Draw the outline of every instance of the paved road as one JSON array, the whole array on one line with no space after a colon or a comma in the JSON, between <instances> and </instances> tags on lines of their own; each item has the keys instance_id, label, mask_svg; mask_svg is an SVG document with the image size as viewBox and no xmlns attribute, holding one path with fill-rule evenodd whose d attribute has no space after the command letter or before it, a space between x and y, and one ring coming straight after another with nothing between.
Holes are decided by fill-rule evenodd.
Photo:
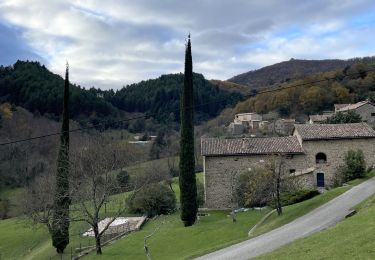
<instances>
[{"instance_id":1,"label":"paved road","mask_svg":"<svg viewBox=\"0 0 375 260\"><path fill-rule=\"evenodd\" d=\"M344 219L350 210L352 208L375 193L375 177L374 177L352 188L346 192L325 204L305 215L283 226L264 234L249 240L240 243L203 256L198 258L200 260L206 260L213 259L217 260L222 259L228 259L235 260L248 259L272 251L297 239L305 237L334 225L338 222Z\"/></svg>"}]
</instances>

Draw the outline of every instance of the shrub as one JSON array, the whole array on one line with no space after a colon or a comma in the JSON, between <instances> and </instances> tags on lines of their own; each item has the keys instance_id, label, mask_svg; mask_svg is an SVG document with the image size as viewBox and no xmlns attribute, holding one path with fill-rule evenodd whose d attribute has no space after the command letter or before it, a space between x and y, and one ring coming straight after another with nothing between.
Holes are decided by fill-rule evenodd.
<instances>
[{"instance_id":1,"label":"shrub","mask_svg":"<svg viewBox=\"0 0 375 260\"><path fill-rule=\"evenodd\" d=\"M198 206L203 206L204 204L204 187L203 183L202 183L198 181L197 182L197 202Z\"/></svg>"},{"instance_id":2,"label":"shrub","mask_svg":"<svg viewBox=\"0 0 375 260\"><path fill-rule=\"evenodd\" d=\"M117 182L122 191L124 191L128 190L129 186L130 186L129 182L130 176L128 172L124 170L122 170L116 175Z\"/></svg>"},{"instance_id":3,"label":"shrub","mask_svg":"<svg viewBox=\"0 0 375 260\"><path fill-rule=\"evenodd\" d=\"M283 193L281 195L281 204L284 206L293 204L301 202L312 198L320 194L319 191L315 190L299 190L299 191Z\"/></svg>"},{"instance_id":4,"label":"shrub","mask_svg":"<svg viewBox=\"0 0 375 260\"><path fill-rule=\"evenodd\" d=\"M235 192L234 196L239 206L243 207L247 207L264 206L268 203L270 199L268 190L269 189L271 174L269 170L264 167L257 167L250 171L246 171L241 174L238 178L236 182Z\"/></svg>"},{"instance_id":5,"label":"shrub","mask_svg":"<svg viewBox=\"0 0 375 260\"><path fill-rule=\"evenodd\" d=\"M365 176L366 170L366 164L362 150L352 151L354 150L349 150L345 155L345 156L344 160L345 164L342 168L343 174L345 178L345 182L346 181L352 180L356 178L361 178Z\"/></svg>"},{"instance_id":6,"label":"shrub","mask_svg":"<svg viewBox=\"0 0 375 260\"><path fill-rule=\"evenodd\" d=\"M0 197L0 219L6 219L8 216L10 205L10 204L9 200L5 199L1 199Z\"/></svg>"},{"instance_id":7,"label":"shrub","mask_svg":"<svg viewBox=\"0 0 375 260\"><path fill-rule=\"evenodd\" d=\"M130 213L138 213L145 214L150 217L157 215L164 214L168 214L174 212L176 209L176 199L175 195L167 185L159 183L155 183L146 186L139 191L133 196L129 197L126 202Z\"/></svg>"}]
</instances>

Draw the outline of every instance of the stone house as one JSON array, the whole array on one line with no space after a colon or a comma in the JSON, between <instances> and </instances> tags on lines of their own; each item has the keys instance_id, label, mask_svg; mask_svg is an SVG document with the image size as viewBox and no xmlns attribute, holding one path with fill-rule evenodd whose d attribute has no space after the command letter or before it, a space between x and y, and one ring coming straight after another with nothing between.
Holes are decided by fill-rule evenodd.
<instances>
[{"instance_id":1,"label":"stone house","mask_svg":"<svg viewBox=\"0 0 375 260\"><path fill-rule=\"evenodd\" d=\"M229 125L228 129L232 134L237 135L241 134L245 132L250 132L253 130L255 131L259 129L260 124L262 121L262 116L256 113L239 113L241 114L236 114L233 122Z\"/></svg>"},{"instance_id":2,"label":"stone house","mask_svg":"<svg viewBox=\"0 0 375 260\"><path fill-rule=\"evenodd\" d=\"M235 138L231 139L215 138L201 138L201 153L203 157L205 196L205 206L209 208L231 208L233 192L233 181L235 177L257 165L263 164L275 154L281 154L284 158L285 169L293 176L300 179L305 186L311 188L332 186L337 175L339 166L343 165L344 156L347 151L361 149L368 165L375 165L375 131L365 123L358 123L354 124L312 124L296 125L292 136L284 137L256 138Z\"/></svg>"},{"instance_id":3,"label":"stone house","mask_svg":"<svg viewBox=\"0 0 375 260\"><path fill-rule=\"evenodd\" d=\"M371 125L375 125L375 105L368 100L366 100L353 104L336 104L334 105L335 109L335 113L337 112L341 112L354 111L361 116L363 122L366 122Z\"/></svg>"},{"instance_id":4,"label":"stone house","mask_svg":"<svg viewBox=\"0 0 375 260\"><path fill-rule=\"evenodd\" d=\"M285 136L291 135L293 131L295 122L295 119L279 119L275 121L275 132L280 135Z\"/></svg>"},{"instance_id":5,"label":"stone house","mask_svg":"<svg viewBox=\"0 0 375 260\"><path fill-rule=\"evenodd\" d=\"M317 124L321 123L330 117L335 113L331 111L323 111L323 114L311 115L309 117L309 123L312 124Z\"/></svg>"}]
</instances>

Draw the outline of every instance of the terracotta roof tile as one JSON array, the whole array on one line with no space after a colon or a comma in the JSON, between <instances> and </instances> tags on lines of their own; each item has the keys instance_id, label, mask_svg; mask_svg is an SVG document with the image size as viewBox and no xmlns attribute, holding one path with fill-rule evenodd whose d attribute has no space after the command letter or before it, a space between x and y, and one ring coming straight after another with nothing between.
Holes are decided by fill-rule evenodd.
<instances>
[{"instance_id":1,"label":"terracotta roof tile","mask_svg":"<svg viewBox=\"0 0 375 260\"><path fill-rule=\"evenodd\" d=\"M356 109L366 104L371 104L373 105L370 101L366 100L365 101L361 101L357 103L353 104L342 104L346 106L342 106L337 109L337 112L343 112ZM338 105L340 104L337 104L334 106Z\"/></svg>"},{"instance_id":2,"label":"terracotta roof tile","mask_svg":"<svg viewBox=\"0 0 375 260\"><path fill-rule=\"evenodd\" d=\"M281 137L259 138L237 138L233 139L213 138L202 138L201 143L201 153L203 156L226 155L240 155L263 154L286 153L302 153L304 152L297 138L292 136L288 137Z\"/></svg>"},{"instance_id":3,"label":"terracotta roof tile","mask_svg":"<svg viewBox=\"0 0 375 260\"><path fill-rule=\"evenodd\" d=\"M353 123L349 124L295 124L295 131L300 134L302 140L318 140L341 139L364 138L375 138L375 132L370 126L365 123Z\"/></svg>"}]
</instances>

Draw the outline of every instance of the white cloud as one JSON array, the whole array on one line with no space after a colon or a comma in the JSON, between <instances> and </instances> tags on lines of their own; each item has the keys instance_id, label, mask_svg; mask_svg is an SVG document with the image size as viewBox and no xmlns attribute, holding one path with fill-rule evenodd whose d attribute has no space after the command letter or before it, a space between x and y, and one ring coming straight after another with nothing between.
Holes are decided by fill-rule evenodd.
<instances>
[{"instance_id":1,"label":"white cloud","mask_svg":"<svg viewBox=\"0 0 375 260\"><path fill-rule=\"evenodd\" d=\"M22 28L22 37L32 49L48 62L47 66L56 73L63 74L65 59L69 60L71 67L71 77L72 81L87 87L94 85L104 88L119 88L125 84L156 77L162 74L183 71L185 38L189 30L192 34L193 57L195 71L202 73L208 78L226 79L240 73L291 58L346 58L375 54L374 36L375 26L371 25L359 28L351 25L350 19L375 11L374 2L367 0L351 1L335 0L325 1L321 0L308 2L295 0L281 1L274 0L262 1L233 0L229 1L200 0L184 1L163 1L141 0L134 1L66 0L5 0L0 3L0 20Z\"/></svg>"}]
</instances>

